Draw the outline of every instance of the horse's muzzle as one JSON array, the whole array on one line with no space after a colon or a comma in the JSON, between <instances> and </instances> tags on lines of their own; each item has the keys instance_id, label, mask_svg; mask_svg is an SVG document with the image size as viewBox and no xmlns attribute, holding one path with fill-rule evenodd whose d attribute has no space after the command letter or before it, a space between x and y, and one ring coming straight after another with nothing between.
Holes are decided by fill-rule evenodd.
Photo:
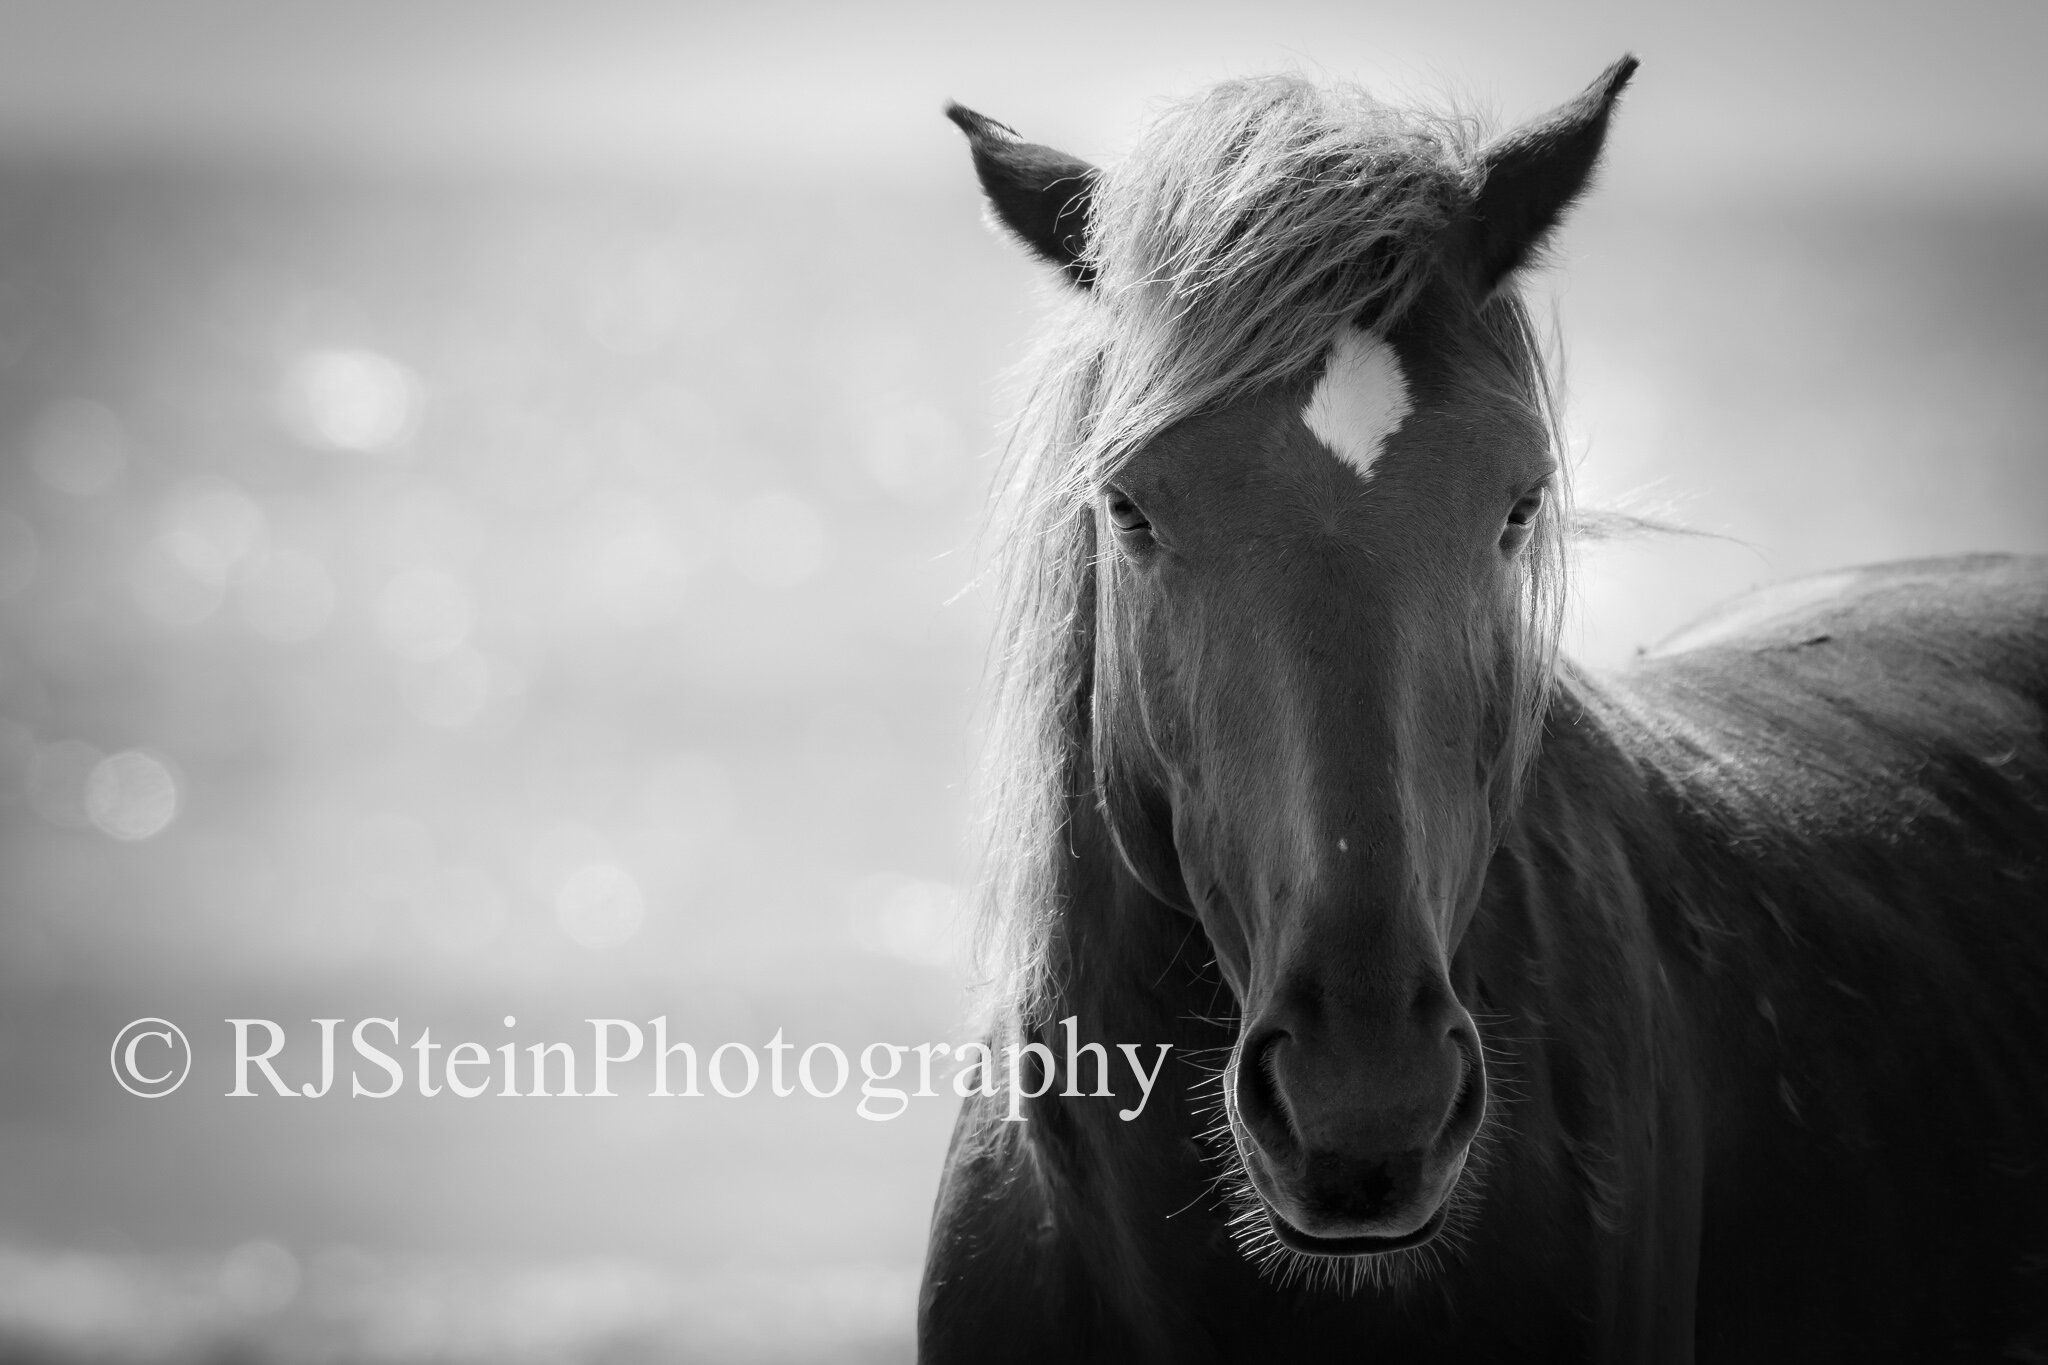
<instances>
[{"instance_id":1,"label":"horse's muzzle","mask_svg":"<svg viewBox=\"0 0 2048 1365\"><path fill-rule=\"evenodd\" d=\"M1483 1118L1487 1089L1483 1062L1469 1023L1444 1037L1442 1058L1407 1058L1394 1072L1407 1083L1399 1088L1373 1086L1368 1075L1349 1087L1317 1085L1313 1066L1288 1064L1289 1038L1253 1034L1241 1049L1232 1082L1232 1131L1253 1186L1266 1205L1274 1232L1283 1245L1308 1254L1342 1256L1384 1253L1423 1244L1442 1229L1450 1195L1463 1174L1470 1148Z\"/></svg>"}]
</instances>

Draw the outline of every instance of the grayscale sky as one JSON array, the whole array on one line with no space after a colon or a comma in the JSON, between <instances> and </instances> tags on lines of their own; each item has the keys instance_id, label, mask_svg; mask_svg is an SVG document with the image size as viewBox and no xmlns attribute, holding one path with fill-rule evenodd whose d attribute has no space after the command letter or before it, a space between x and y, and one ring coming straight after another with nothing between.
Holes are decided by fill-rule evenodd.
<instances>
[{"instance_id":1,"label":"grayscale sky","mask_svg":"<svg viewBox=\"0 0 2048 1365\"><path fill-rule=\"evenodd\" d=\"M357 159L396 165L560 164L666 170L714 161L750 166L834 163L868 173L950 169L953 149L931 114L944 98L961 98L1043 139L1109 155L1151 99L1244 71L1296 66L1362 78L1385 92L1457 97L1518 119L1561 100L1624 50L1646 62L1615 161L1632 193L1755 181L1919 194L2038 195L2048 180L2048 115L2037 68L2048 43L2048 7L2029 3L1676 5L1468 3L1073 4L709 5L600 0L589 3L263 3L257 0L0 4L0 147L126 154L175 150Z\"/></svg>"}]
</instances>

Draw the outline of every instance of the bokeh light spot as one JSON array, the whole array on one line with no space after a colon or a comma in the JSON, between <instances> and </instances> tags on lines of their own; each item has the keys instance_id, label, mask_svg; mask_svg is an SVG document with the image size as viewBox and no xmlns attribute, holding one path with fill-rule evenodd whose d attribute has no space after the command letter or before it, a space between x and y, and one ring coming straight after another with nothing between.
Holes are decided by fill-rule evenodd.
<instances>
[{"instance_id":1,"label":"bokeh light spot","mask_svg":"<svg viewBox=\"0 0 2048 1365\"><path fill-rule=\"evenodd\" d=\"M386 356L366 348L317 350L304 355L290 368L281 403L285 426L309 445L376 455L401 454L416 426L421 404L420 384L408 369Z\"/></svg>"},{"instance_id":2,"label":"bokeh light spot","mask_svg":"<svg viewBox=\"0 0 2048 1365\"><path fill-rule=\"evenodd\" d=\"M92 823L109 836L122 841L141 841L155 836L170 824L178 808L177 782L168 766L154 755L130 749L101 759L92 769L84 787L83 806Z\"/></svg>"},{"instance_id":3,"label":"bokeh light spot","mask_svg":"<svg viewBox=\"0 0 2048 1365\"><path fill-rule=\"evenodd\" d=\"M893 874L882 874L862 879L852 890L850 909L851 930L856 941L869 951L928 966L943 967L957 965L965 955L959 892L949 884Z\"/></svg>"},{"instance_id":4,"label":"bokeh light spot","mask_svg":"<svg viewBox=\"0 0 2048 1365\"><path fill-rule=\"evenodd\" d=\"M182 483L167 502L161 517L161 540L167 550L193 578L204 584L223 585L229 582L240 565L259 547L266 533L265 513L247 493L226 479L202 477Z\"/></svg>"},{"instance_id":5,"label":"bokeh light spot","mask_svg":"<svg viewBox=\"0 0 2048 1365\"><path fill-rule=\"evenodd\" d=\"M636 627L654 623L676 607L687 577L687 559L675 535L650 507L623 498L598 498L584 508L571 537L571 549L593 607L621 626Z\"/></svg>"}]
</instances>

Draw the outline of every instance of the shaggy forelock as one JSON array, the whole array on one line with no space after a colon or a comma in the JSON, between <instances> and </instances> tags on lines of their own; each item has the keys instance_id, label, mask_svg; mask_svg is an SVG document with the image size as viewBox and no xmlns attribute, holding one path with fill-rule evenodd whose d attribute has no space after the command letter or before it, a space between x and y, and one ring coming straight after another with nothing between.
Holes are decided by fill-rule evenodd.
<instances>
[{"instance_id":1,"label":"shaggy forelock","mask_svg":"<svg viewBox=\"0 0 2048 1365\"><path fill-rule=\"evenodd\" d=\"M1342 325L1388 325L1411 303L1431 273L1439 234L1471 193L1471 131L1466 123L1394 109L1349 86L1321 86L1293 76L1228 82L1169 110L1098 184L1091 204L1086 262L1095 273L1095 295L1076 340L1099 359L1098 389L1087 437L1090 471L1100 477L1160 428L1299 374L1319 360Z\"/></svg>"}]
</instances>

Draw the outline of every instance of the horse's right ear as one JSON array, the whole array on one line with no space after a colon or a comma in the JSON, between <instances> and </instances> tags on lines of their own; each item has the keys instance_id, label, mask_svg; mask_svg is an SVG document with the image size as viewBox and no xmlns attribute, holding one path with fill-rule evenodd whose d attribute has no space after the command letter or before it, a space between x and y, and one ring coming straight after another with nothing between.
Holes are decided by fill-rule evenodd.
<instances>
[{"instance_id":1,"label":"horse's right ear","mask_svg":"<svg viewBox=\"0 0 2048 1365\"><path fill-rule=\"evenodd\" d=\"M952 102L945 113L968 137L976 171L995 220L1038 256L1060 267L1071 281L1084 288L1092 285L1094 272L1084 259L1089 204L1098 170L1092 165L1050 148L1022 141L1011 128Z\"/></svg>"},{"instance_id":2,"label":"horse's right ear","mask_svg":"<svg viewBox=\"0 0 2048 1365\"><path fill-rule=\"evenodd\" d=\"M1478 298L1490 297L1506 277L1539 254L1549 234L1590 182L1604 142L1613 107L1639 64L1632 54L1614 63L1577 98L1536 123L1507 136L1481 154L1483 178L1476 200L1456 224L1450 243L1457 265Z\"/></svg>"}]
</instances>

